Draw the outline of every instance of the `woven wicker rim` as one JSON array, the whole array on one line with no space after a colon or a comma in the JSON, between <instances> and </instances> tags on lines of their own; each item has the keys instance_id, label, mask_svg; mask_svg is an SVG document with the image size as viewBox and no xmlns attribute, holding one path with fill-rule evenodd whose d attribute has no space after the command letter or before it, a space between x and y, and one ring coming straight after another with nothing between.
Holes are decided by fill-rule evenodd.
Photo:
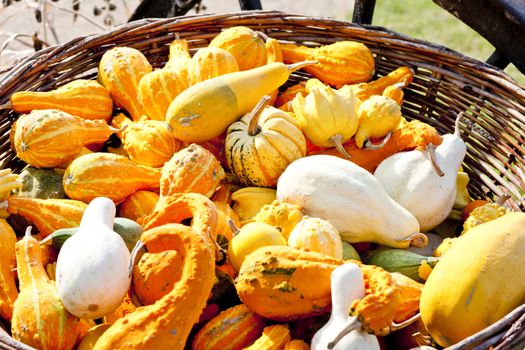
<instances>
[{"instance_id":1,"label":"woven wicker rim","mask_svg":"<svg viewBox=\"0 0 525 350\"><path fill-rule=\"evenodd\" d=\"M25 59L17 65L4 71L4 75L0 80L0 104L6 103L14 92L24 90L50 90L78 78L95 78L99 59L105 51L116 46L130 46L144 52L154 67L160 67L167 61L168 45L178 32L181 38L188 40L191 50L204 46L222 29L237 25L249 26L281 41L313 46L343 40L356 40L364 43L376 54L376 70L379 75L384 75L402 65L407 65L415 71L414 81L405 91L403 113L406 117L422 120L434 126L442 133L451 132L458 112L466 114L461 124L461 132L468 146L464 167L471 177L469 188L473 197L495 199L508 193L512 198L506 203L514 210L525 210L525 151L525 89L500 70L441 46L418 40L377 26L362 26L329 18L309 17L272 11L248 11L236 13L188 16L166 19L147 19L125 24L107 32L74 39L67 43L45 49ZM0 111L0 154L1 168L9 167L19 170L25 166L10 149L9 134L13 122L18 117L13 111ZM4 341L0 331L0 346L9 349L29 349L11 340ZM287 86L309 77L304 72L298 72L292 76Z\"/></svg>"}]
</instances>

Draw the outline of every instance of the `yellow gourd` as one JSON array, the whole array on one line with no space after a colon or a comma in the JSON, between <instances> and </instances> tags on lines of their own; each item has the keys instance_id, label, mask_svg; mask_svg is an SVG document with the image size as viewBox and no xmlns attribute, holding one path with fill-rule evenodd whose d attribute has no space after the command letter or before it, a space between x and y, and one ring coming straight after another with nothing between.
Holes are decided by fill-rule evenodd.
<instances>
[{"instance_id":1,"label":"yellow gourd","mask_svg":"<svg viewBox=\"0 0 525 350\"><path fill-rule=\"evenodd\" d=\"M287 240L294 227L301 221L303 214L299 206L284 202L280 202L276 200L269 204L263 206L253 219L257 222L266 223L279 229Z\"/></svg>"},{"instance_id":2,"label":"yellow gourd","mask_svg":"<svg viewBox=\"0 0 525 350\"><path fill-rule=\"evenodd\" d=\"M217 47L206 47L198 50L192 58L193 63L190 67L189 72L189 81L191 85L219 76L229 73L238 72L239 68L235 57L227 51Z\"/></svg>"},{"instance_id":3,"label":"yellow gourd","mask_svg":"<svg viewBox=\"0 0 525 350\"><path fill-rule=\"evenodd\" d=\"M457 239L453 246L443 255L426 282L421 295L420 310L423 323L437 343L443 346L449 346L489 326L523 303L525 294L525 227L525 213L516 212L507 214L499 218L472 228L465 234Z\"/></svg>"},{"instance_id":4,"label":"yellow gourd","mask_svg":"<svg viewBox=\"0 0 525 350\"><path fill-rule=\"evenodd\" d=\"M322 219L304 216L301 221L297 224L291 232L288 238L288 245L291 247L325 254L338 259L342 259L343 255L343 248L341 239L337 230L330 222Z\"/></svg>"},{"instance_id":5,"label":"yellow gourd","mask_svg":"<svg viewBox=\"0 0 525 350\"><path fill-rule=\"evenodd\" d=\"M364 143L370 138L380 138L385 136L396 128L401 121L401 110L399 104L389 97L377 95L374 95L361 103L358 110L359 122L359 126L355 135L355 140L358 147L362 148Z\"/></svg>"},{"instance_id":6,"label":"yellow gourd","mask_svg":"<svg viewBox=\"0 0 525 350\"><path fill-rule=\"evenodd\" d=\"M291 340L290 333L287 325L282 325L278 324L270 326L264 328L262 336L253 343L253 344L243 350L282 350L286 344Z\"/></svg>"},{"instance_id":7,"label":"yellow gourd","mask_svg":"<svg viewBox=\"0 0 525 350\"><path fill-rule=\"evenodd\" d=\"M175 137L186 142L197 142L209 140L225 132L229 125L254 108L262 96L271 92L286 82L292 72L313 62L302 62L297 64L288 66L282 63L274 63L245 71L232 73L207 80L190 87L177 96L167 111L166 120L173 128Z\"/></svg>"},{"instance_id":8,"label":"yellow gourd","mask_svg":"<svg viewBox=\"0 0 525 350\"><path fill-rule=\"evenodd\" d=\"M183 80L189 84L189 70L192 64L192 60L190 54L187 41L185 39L181 39L179 33L175 33L175 39L170 43L169 48L169 57L167 62L164 68L174 70Z\"/></svg>"},{"instance_id":9,"label":"yellow gourd","mask_svg":"<svg viewBox=\"0 0 525 350\"><path fill-rule=\"evenodd\" d=\"M16 257L15 253L16 235L14 231L8 223L4 219L0 219L0 317L6 320L10 321L13 313L13 305L18 296L18 291L15 284L15 278L13 271L16 265Z\"/></svg>"},{"instance_id":10,"label":"yellow gourd","mask_svg":"<svg viewBox=\"0 0 525 350\"><path fill-rule=\"evenodd\" d=\"M245 187L234 192L231 197L232 201L232 209L237 215L242 225L252 221L254 217L264 205L271 204L276 198L276 192L274 189L258 187Z\"/></svg>"}]
</instances>

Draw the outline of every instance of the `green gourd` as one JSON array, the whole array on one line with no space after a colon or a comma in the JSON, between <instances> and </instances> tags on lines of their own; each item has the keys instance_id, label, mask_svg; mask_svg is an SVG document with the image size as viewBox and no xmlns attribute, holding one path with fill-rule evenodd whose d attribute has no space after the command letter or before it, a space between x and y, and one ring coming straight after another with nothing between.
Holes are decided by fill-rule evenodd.
<instances>
[{"instance_id":1,"label":"green gourd","mask_svg":"<svg viewBox=\"0 0 525 350\"><path fill-rule=\"evenodd\" d=\"M375 265L381 267L389 272L398 272L418 282L424 282L424 280L419 277L419 269L424 261L432 268L436 265L439 260L439 258L420 255L403 249L385 249L387 250L382 250L376 253L367 261L367 265Z\"/></svg>"},{"instance_id":2,"label":"green gourd","mask_svg":"<svg viewBox=\"0 0 525 350\"><path fill-rule=\"evenodd\" d=\"M46 199L50 198L61 199L66 198L65 192L62 183L64 173L59 170L45 168L41 169L33 167L28 167L19 175L19 180L22 181L22 188L14 191L15 194L21 197L26 197Z\"/></svg>"}]
</instances>

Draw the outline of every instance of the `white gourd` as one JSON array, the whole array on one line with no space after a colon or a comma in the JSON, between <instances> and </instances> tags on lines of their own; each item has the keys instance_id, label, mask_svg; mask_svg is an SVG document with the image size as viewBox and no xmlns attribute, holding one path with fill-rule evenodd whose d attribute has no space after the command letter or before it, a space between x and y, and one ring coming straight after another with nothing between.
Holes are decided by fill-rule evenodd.
<instances>
[{"instance_id":1,"label":"white gourd","mask_svg":"<svg viewBox=\"0 0 525 350\"><path fill-rule=\"evenodd\" d=\"M356 264L348 263L338 267L332 272L331 278L332 313L329 320L320 330L315 333L311 343L311 350L325 350L330 348L329 344L333 342L349 325L355 324L356 329L347 334L338 341L333 348L335 350L379 350L380 347L376 336L363 332L360 328L360 323L356 317L349 316L349 312L352 302L365 296L365 287L363 273Z\"/></svg>"},{"instance_id":2,"label":"white gourd","mask_svg":"<svg viewBox=\"0 0 525 350\"><path fill-rule=\"evenodd\" d=\"M277 200L300 206L305 214L327 220L336 228L343 240L350 243L365 242L373 242L396 248L407 248L411 245L418 246L424 246L427 242L427 237L419 232L419 225L417 219L409 212L390 197L381 186L377 179L369 172L350 161L333 156L325 155L316 155L299 159L291 163L279 178L277 186Z\"/></svg>"},{"instance_id":3,"label":"white gourd","mask_svg":"<svg viewBox=\"0 0 525 350\"><path fill-rule=\"evenodd\" d=\"M97 197L90 202L83 215L78 232L66 240L59 253L56 268L56 282L59 295L66 309L72 314L80 318L93 319L99 318L112 312L119 306L130 286L129 266L130 258L130 253L123 239L113 229L113 225L116 209L112 200L104 197Z\"/></svg>"},{"instance_id":4,"label":"white gourd","mask_svg":"<svg viewBox=\"0 0 525 350\"><path fill-rule=\"evenodd\" d=\"M337 259L343 259L343 247L341 239L338 232L335 227L326 220L305 216L293 229L288 238L288 246L299 249L305 249L310 251L322 253L333 257Z\"/></svg>"},{"instance_id":5,"label":"white gourd","mask_svg":"<svg viewBox=\"0 0 525 350\"><path fill-rule=\"evenodd\" d=\"M396 201L416 217L423 232L427 231L435 227L445 220L452 209L456 195L456 182L458 171L466 153L466 145L460 137L457 124L454 134L445 134L441 144L435 148L435 160L442 172L440 177L429 158L431 150L422 152L417 150L397 153L387 158L380 163L374 174L388 194Z\"/></svg>"}]
</instances>

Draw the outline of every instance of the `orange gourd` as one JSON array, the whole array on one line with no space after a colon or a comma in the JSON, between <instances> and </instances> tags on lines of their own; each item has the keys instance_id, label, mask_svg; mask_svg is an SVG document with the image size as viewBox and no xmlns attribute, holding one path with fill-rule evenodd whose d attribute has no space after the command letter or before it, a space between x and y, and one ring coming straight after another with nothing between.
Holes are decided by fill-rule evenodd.
<instances>
[{"instance_id":1,"label":"orange gourd","mask_svg":"<svg viewBox=\"0 0 525 350\"><path fill-rule=\"evenodd\" d=\"M18 113L28 113L34 110L45 109L56 109L75 116L85 119L102 119L108 121L112 115L113 107L113 103L108 90L97 82L93 80L77 79L66 84L52 91L22 91L14 93L10 98L11 108Z\"/></svg>"},{"instance_id":2,"label":"orange gourd","mask_svg":"<svg viewBox=\"0 0 525 350\"><path fill-rule=\"evenodd\" d=\"M138 87L138 101L141 105L144 113L152 120L165 121L166 111L171 103L179 93L186 89L189 85L187 79L181 77L174 69L159 69L144 75L140 80Z\"/></svg>"},{"instance_id":3,"label":"orange gourd","mask_svg":"<svg viewBox=\"0 0 525 350\"><path fill-rule=\"evenodd\" d=\"M13 305L18 296L18 291L15 284L15 278L13 271L16 265L15 245L17 241L15 232L8 223L4 219L0 219L0 317L10 322L13 311Z\"/></svg>"},{"instance_id":4,"label":"orange gourd","mask_svg":"<svg viewBox=\"0 0 525 350\"><path fill-rule=\"evenodd\" d=\"M136 122L129 122L126 127L121 133L122 144L125 151L130 160L137 164L155 168L161 167L178 151L183 147L183 143L176 139L169 124L164 121L156 120L150 120L142 119Z\"/></svg>"},{"instance_id":5,"label":"orange gourd","mask_svg":"<svg viewBox=\"0 0 525 350\"><path fill-rule=\"evenodd\" d=\"M281 48L279 43L276 39L268 37L262 31L257 33L265 40L265 44L267 57L267 64L275 62L283 62L283 56ZM278 94L279 90L277 89L270 94L271 98L268 105L273 105L276 101Z\"/></svg>"},{"instance_id":6,"label":"orange gourd","mask_svg":"<svg viewBox=\"0 0 525 350\"><path fill-rule=\"evenodd\" d=\"M286 344L291 340L290 333L287 325L276 324L271 326L265 327L261 336L250 346L245 348L247 350L282 350Z\"/></svg>"},{"instance_id":7,"label":"orange gourd","mask_svg":"<svg viewBox=\"0 0 525 350\"><path fill-rule=\"evenodd\" d=\"M161 350L166 349L182 350L193 326L198 320L200 314L205 306L213 285L215 276L214 270L215 266L212 251L202 238L202 234L189 227L178 224L169 224L145 231L141 238L148 252L157 253L168 250L177 250L184 257L181 278L174 288L166 295L152 305L139 307L134 311L119 319L104 333L96 344L94 350L103 350L126 349L130 350L147 349Z\"/></svg>"},{"instance_id":8,"label":"orange gourd","mask_svg":"<svg viewBox=\"0 0 525 350\"><path fill-rule=\"evenodd\" d=\"M255 31L247 27L239 26L231 27L223 31L212 40L209 45L211 47L217 47L225 50L229 52L235 57L240 71L246 70L262 66L267 63L267 57L265 44Z\"/></svg>"},{"instance_id":9,"label":"orange gourd","mask_svg":"<svg viewBox=\"0 0 525 350\"><path fill-rule=\"evenodd\" d=\"M375 62L371 50L363 44L352 41L340 41L335 43L314 48L299 46L292 44L281 44L284 63L295 63L308 60L318 61L318 64L302 68L323 82L339 88L347 84L351 84L369 81L372 77L375 71Z\"/></svg>"},{"instance_id":10,"label":"orange gourd","mask_svg":"<svg viewBox=\"0 0 525 350\"><path fill-rule=\"evenodd\" d=\"M79 319L68 313L60 299L54 282L50 281L41 262L39 241L30 236L30 226L23 239L16 244L16 255L20 288L20 294L15 302L11 328L13 338L27 345L40 349L68 350L73 348L77 340Z\"/></svg>"},{"instance_id":11,"label":"orange gourd","mask_svg":"<svg viewBox=\"0 0 525 350\"><path fill-rule=\"evenodd\" d=\"M145 56L139 51L133 48L127 47L114 47L104 53L100 61L98 71L98 79L100 83L108 89L116 105L127 111L133 120L139 120L145 111L138 98L138 89L141 78L152 71L152 67Z\"/></svg>"},{"instance_id":12,"label":"orange gourd","mask_svg":"<svg viewBox=\"0 0 525 350\"><path fill-rule=\"evenodd\" d=\"M249 309L243 304L239 304L224 311L206 323L195 336L191 346L192 350L241 350L252 343L261 336L266 320Z\"/></svg>"},{"instance_id":13,"label":"orange gourd","mask_svg":"<svg viewBox=\"0 0 525 350\"><path fill-rule=\"evenodd\" d=\"M28 114L23 115L17 120L13 137L14 145L18 157L30 165L40 168L50 168L57 167L73 159L86 145L104 142L116 131L103 120L86 120L58 110L36 110Z\"/></svg>"},{"instance_id":14,"label":"orange gourd","mask_svg":"<svg viewBox=\"0 0 525 350\"><path fill-rule=\"evenodd\" d=\"M8 199L8 213L21 215L33 223L39 231L43 239L58 229L76 227L80 225L80 221L87 204L81 201L66 199L43 199L13 196Z\"/></svg>"},{"instance_id":15,"label":"orange gourd","mask_svg":"<svg viewBox=\"0 0 525 350\"><path fill-rule=\"evenodd\" d=\"M128 197L119 205L118 210L118 216L123 217L130 219L134 221L138 221L139 219L152 213L159 198L159 196L156 192L141 190L134 193Z\"/></svg>"},{"instance_id":16,"label":"orange gourd","mask_svg":"<svg viewBox=\"0 0 525 350\"><path fill-rule=\"evenodd\" d=\"M68 197L74 199L88 202L97 197L108 197L117 203L139 190L159 189L160 170L136 164L124 156L108 153L94 153L81 156L73 161L65 171L63 181L64 189Z\"/></svg>"},{"instance_id":17,"label":"orange gourd","mask_svg":"<svg viewBox=\"0 0 525 350\"><path fill-rule=\"evenodd\" d=\"M175 71L179 75L181 79L189 84L189 72L190 68L193 63L190 54L187 41L180 38L179 33L175 33L175 39L170 43L169 48L169 57L164 69L170 69Z\"/></svg>"},{"instance_id":18,"label":"orange gourd","mask_svg":"<svg viewBox=\"0 0 525 350\"><path fill-rule=\"evenodd\" d=\"M285 350L309 350L310 348L310 346L302 340L296 339L297 340L292 340L285 344L284 349Z\"/></svg>"},{"instance_id":19,"label":"orange gourd","mask_svg":"<svg viewBox=\"0 0 525 350\"><path fill-rule=\"evenodd\" d=\"M355 97L362 101L367 99L373 95L382 95L386 89L390 86L400 84L406 87L411 83L413 79L414 73L409 67L404 66L396 69L388 74L373 81L367 83L363 83L352 85L351 86Z\"/></svg>"},{"instance_id":20,"label":"orange gourd","mask_svg":"<svg viewBox=\"0 0 525 350\"><path fill-rule=\"evenodd\" d=\"M195 54L192 59L193 64L190 65L189 74L189 79L190 85L193 85L211 78L230 73L240 71L235 57L229 52L217 47L206 47L204 48L200 48Z\"/></svg>"},{"instance_id":21,"label":"orange gourd","mask_svg":"<svg viewBox=\"0 0 525 350\"><path fill-rule=\"evenodd\" d=\"M169 196L174 194L191 192L198 193L211 197L215 191L219 186L220 182L225 175L224 171L219 162L211 152L196 144L192 144L174 154L168 162L162 167L160 182L160 196Z\"/></svg>"}]
</instances>

